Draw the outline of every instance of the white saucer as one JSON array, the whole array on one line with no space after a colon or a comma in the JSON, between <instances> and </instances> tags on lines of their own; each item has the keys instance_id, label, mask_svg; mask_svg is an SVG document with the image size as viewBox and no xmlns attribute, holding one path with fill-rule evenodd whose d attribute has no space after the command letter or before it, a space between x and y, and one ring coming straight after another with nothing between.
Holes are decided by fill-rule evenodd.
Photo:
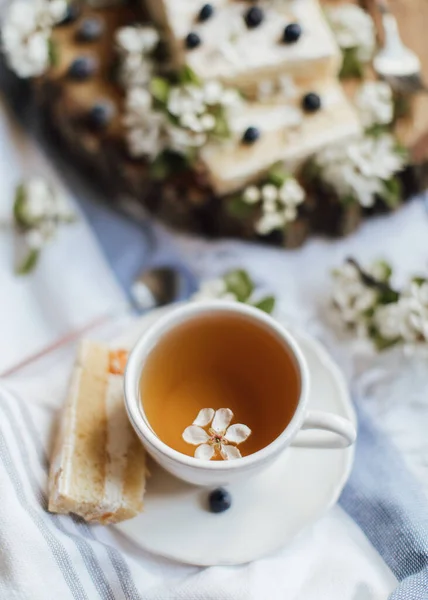
<instances>
[{"instance_id":1,"label":"white saucer","mask_svg":"<svg viewBox=\"0 0 428 600\"><path fill-rule=\"evenodd\" d=\"M349 476L354 456L353 448L342 450L321 450L289 448L267 471L243 483L229 488L233 499L232 508L221 514L211 514L206 507L208 490L191 486L174 478L151 461L149 467L151 473L145 499L145 512L139 516L115 526L142 549L184 563L206 566L246 563L271 553L283 546L305 527L312 523L335 503ZM305 335L294 333L308 362L312 380L311 386L310 407L333 412L349 418L356 424L356 418L342 374L319 343ZM141 319L130 335L120 341L130 346L146 327L166 311L163 309Z\"/></svg>"}]
</instances>

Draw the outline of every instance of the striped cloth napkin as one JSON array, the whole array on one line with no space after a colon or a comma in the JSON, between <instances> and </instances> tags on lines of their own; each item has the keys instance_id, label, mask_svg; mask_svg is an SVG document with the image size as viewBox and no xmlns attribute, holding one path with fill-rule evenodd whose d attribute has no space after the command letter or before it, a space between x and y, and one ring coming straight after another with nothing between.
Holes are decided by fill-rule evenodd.
<instances>
[{"instance_id":1,"label":"striped cloth napkin","mask_svg":"<svg viewBox=\"0 0 428 600\"><path fill-rule=\"evenodd\" d=\"M391 592L394 600L428 600L427 446L428 416L426 393L428 380L426 364L416 377L412 366L386 359L383 368L389 381L401 378L395 387L379 382L370 389L361 385L355 395L360 421L355 467L337 507L277 554L248 565L202 569L177 564L145 554L114 528L89 525L78 518L48 514L46 510L47 466L56 414L63 400L72 357L54 352L21 373L0 383L0 489L2 504L0 515L0 598L22 600L92 599L117 600L384 600ZM112 294L113 303L97 299L93 314L123 308L124 294L129 296L129 282L140 262L154 248L177 262L177 244L188 265L200 276L216 276L229 267L247 267L257 281L276 293L293 323L317 333L337 354L345 370L353 360L352 351L342 351L322 330L318 309L329 287L328 270L350 253L363 260L385 254L405 273L427 265L427 219L421 205L415 204L390 218L376 220L348 239L333 244L316 239L297 252L286 252L239 244L206 244L196 240L153 236L145 237L136 226L82 203L87 218L117 279L115 286L107 275L108 269L94 243L87 245L84 254L62 254L62 259L75 265L84 259L86 267L103 264L103 289ZM15 315L20 305L8 303L8 295L3 293L3 314ZM69 310L72 319L83 310L88 298L84 297ZM19 329L19 318L16 333L24 341L26 332ZM47 317L45 335L52 334ZM7 128L0 131L0 137L10 134ZM30 118L26 123L29 130L33 122Z\"/></svg>"},{"instance_id":2,"label":"striped cloth napkin","mask_svg":"<svg viewBox=\"0 0 428 600\"><path fill-rule=\"evenodd\" d=\"M49 449L57 414L66 391L66 383L71 364L71 354L66 361L39 365L39 373L25 380L19 377L0 385L0 486L2 501L0 516L0 598L27 600L85 599L118 600L246 600L382 600L392 592L391 600L423 600L428 598L428 524L426 494L400 453L384 433L377 428L367 406L358 399L359 434L354 469L336 508L279 553L248 565L202 569L177 564L151 556L136 547L114 528L88 524L78 517L47 513L47 480ZM420 368L418 374L409 367L409 374L416 380L415 403L422 401L428 382L428 370ZM375 384L368 395L375 401L380 388ZM371 544L383 558L385 566L378 560ZM48 367L49 379L44 375Z\"/></svg>"}]
</instances>

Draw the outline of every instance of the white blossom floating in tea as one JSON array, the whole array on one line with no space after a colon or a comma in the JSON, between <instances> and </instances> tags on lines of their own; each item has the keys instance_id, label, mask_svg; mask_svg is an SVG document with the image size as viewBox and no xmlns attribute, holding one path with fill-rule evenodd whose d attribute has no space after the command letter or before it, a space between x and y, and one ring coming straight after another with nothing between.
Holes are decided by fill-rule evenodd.
<instances>
[{"instance_id":1,"label":"white blossom floating in tea","mask_svg":"<svg viewBox=\"0 0 428 600\"><path fill-rule=\"evenodd\" d=\"M195 457L203 460L210 460L217 457L226 460L233 460L242 457L240 451L236 446L244 442L251 435L251 430L244 424L230 424L234 416L233 412L227 408L221 408L216 411L211 408L205 408L200 410L192 425L187 427L182 434L184 441L197 447L194 454ZM204 428L208 428L207 432Z\"/></svg>"}]
</instances>

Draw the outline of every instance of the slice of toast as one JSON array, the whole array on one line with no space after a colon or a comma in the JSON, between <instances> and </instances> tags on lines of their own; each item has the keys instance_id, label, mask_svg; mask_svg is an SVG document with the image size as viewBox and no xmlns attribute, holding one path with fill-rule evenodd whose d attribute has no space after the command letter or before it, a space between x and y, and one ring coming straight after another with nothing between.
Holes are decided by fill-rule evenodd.
<instances>
[{"instance_id":1,"label":"slice of toast","mask_svg":"<svg viewBox=\"0 0 428 600\"><path fill-rule=\"evenodd\" d=\"M127 355L126 350L113 351L106 346L92 342L86 341L81 344L72 376L67 400L64 407L51 464L49 483L49 511L59 513L74 513L89 521L104 523L115 523L135 516L142 511L146 477L145 451L127 418L123 397L123 373Z\"/></svg>"}]
</instances>

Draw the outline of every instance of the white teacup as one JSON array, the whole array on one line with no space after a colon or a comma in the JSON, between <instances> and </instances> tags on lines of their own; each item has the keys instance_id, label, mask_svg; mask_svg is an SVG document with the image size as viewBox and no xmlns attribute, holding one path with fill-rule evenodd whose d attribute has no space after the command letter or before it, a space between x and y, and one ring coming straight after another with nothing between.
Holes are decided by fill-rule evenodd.
<instances>
[{"instance_id":1,"label":"white teacup","mask_svg":"<svg viewBox=\"0 0 428 600\"><path fill-rule=\"evenodd\" d=\"M256 474L268 466L290 445L314 448L344 448L354 443L356 436L355 426L348 420L332 413L308 410L310 375L306 361L296 341L286 329L269 316L257 309L243 304L218 301L185 304L174 309L156 322L142 335L130 355L125 374L125 403L128 415L135 430L148 452L156 462L173 475L189 483L205 486L225 485ZM147 420L140 395L140 382L147 358L161 338L175 328L204 314L215 315L234 315L264 329L276 338L287 353L295 362L300 378L300 394L296 409L290 422L276 439L261 450L233 461L203 461L176 451L159 439L150 426ZM312 433L299 436L299 431L308 429L329 432L329 435Z\"/></svg>"}]
</instances>

